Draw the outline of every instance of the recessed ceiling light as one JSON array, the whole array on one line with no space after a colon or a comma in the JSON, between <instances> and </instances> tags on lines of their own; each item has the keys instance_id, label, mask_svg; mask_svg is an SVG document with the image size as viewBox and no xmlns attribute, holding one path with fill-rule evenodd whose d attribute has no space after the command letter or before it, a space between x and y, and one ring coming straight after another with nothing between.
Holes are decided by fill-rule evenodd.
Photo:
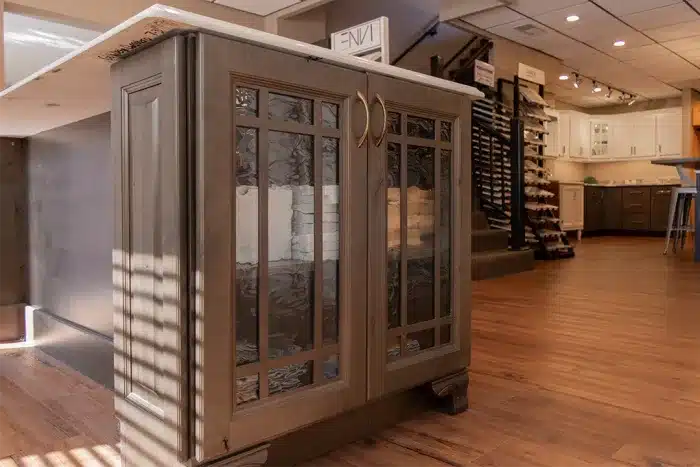
<instances>
[{"instance_id":1,"label":"recessed ceiling light","mask_svg":"<svg viewBox=\"0 0 700 467\"><path fill-rule=\"evenodd\" d=\"M566 17L567 22L575 22L579 20L580 19L579 16L575 15L570 15Z\"/></svg>"},{"instance_id":2,"label":"recessed ceiling light","mask_svg":"<svg viewBox=\"0 0 700 467\"><path fill-rule=\"evenodd\" d=\"M569 79L569 75L567 74L562 74L559 76L559 80L560 80L564 81Z\"/></svg>"},{"instance_id":3,"label":"recessed ceiling light","mask_svg":"<svg viewBox=\"0 0 700 467\"><path fill-rule=\"evenodd\" d=\"M627 43L623 40L618 40L613 43L613 45L616 47L621 47L625 45Z\"/></svg>"}]
</instances>

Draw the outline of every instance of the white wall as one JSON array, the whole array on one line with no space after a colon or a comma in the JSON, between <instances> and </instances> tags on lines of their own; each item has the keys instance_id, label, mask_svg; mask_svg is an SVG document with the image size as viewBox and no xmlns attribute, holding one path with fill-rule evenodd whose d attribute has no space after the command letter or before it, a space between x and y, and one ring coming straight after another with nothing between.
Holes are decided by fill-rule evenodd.
<instances>
[{"instance_id":1,"label":"white wall","mask_svg":"<svg viewBox=\"0 0 700 467\"><path fill-rule=\"evenodd\" d=\"M623 182L627 180L641 180L651 183L656 183L659 179L678 178L675 168L666 166L655 165L648 161L631 161L596 163L584 163L561 160L547 161L546 165L552 172L552 179L560 181L582 181L587 176L593 176L600 182Z\"/></svg>"}]
</instances>

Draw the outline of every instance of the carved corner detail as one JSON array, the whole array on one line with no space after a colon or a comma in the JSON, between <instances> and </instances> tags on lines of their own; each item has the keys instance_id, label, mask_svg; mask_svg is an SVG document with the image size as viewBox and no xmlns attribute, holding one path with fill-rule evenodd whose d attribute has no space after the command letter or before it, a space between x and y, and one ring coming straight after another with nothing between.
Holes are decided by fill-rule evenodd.
<instances>
[{"instance_id":1,"label":"carved corner detail","mask_svg":"<svg viewBox=\"0 0 700 467\"><path fill-rule=\"evenodd\" d=\"M469 378L466 368L459 371L441 378L430 383L432 391L442 402L442 409L450 415L455 415L463 412L468 409L468 390Z\"/></svg>"},{"instance_id":2,"label":"carved corner detail","mask_svg":"<svg viewBox=\"0 0 700 467\"><path fill-rule=\"evenodd\" d=\"M223 459L216 463L210 467L262 467L267 462L268 456L268 450L270 446L269 444L265 444L239 453L231 457Z\"/></svg>"}]
</instances>

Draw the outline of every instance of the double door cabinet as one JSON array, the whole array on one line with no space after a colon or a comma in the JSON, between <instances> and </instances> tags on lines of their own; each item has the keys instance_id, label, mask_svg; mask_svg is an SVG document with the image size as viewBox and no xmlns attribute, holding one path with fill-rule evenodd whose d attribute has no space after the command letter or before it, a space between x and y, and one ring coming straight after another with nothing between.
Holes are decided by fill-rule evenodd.
<instances>
[{"instance_id":1,"label":"double door cabinet","mask_svg":"<svg viewBox=\"0 0 700 467\"><path fill-rule=\"evenodd\" d=\"M672 190L672 186L631 186L619 187L585 186L585 211L584 228L585 232L620 231L661 233L666 230Z\"/></svg>"},{"instance_id":2,"label":"double door cabinet","mask_svg":"<svg viewBox=\"0 0 700 467\"><path fill-rule=\"evenodd\" d=\"M391 394L430 382L439 395L448 395L456 412L466 406L466 369L469 363L470 282L470 102L467 96L357 69L347 68L204 33L172 37L121 61L113 67L113 133L118 195L115 261L117 403L124 465L150 465L147 456L172 459L171 464L224 458ZM159 433L157 442L146 441L143 433Z\"/></svg>"}]
</instances>

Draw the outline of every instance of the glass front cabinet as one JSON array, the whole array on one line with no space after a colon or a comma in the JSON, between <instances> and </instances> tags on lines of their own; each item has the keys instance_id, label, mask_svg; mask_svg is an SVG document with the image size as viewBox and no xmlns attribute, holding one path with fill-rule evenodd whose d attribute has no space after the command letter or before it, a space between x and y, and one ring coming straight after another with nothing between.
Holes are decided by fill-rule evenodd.
<instances>
[{"instance_id":1,"label":"glass front cabinet","mask_svg":"<svg viewBox=\"0 0 700 467\"><path fill-rule=\"evenodd\" d=\"M245 454L243 465L264 464L264 445L283 435L398 392L423 385L445 399L454 413L466 408L467 370L470 358L470 102L467 96L202 33L174 36L113 65L113 131L117 195L115 263L115 380L124 466L161 465L152 459L167 458L170 466L191 461L197 463ZM156 441L143 436L146 430L159 433Z\"/></svg>"}]
</instances>

